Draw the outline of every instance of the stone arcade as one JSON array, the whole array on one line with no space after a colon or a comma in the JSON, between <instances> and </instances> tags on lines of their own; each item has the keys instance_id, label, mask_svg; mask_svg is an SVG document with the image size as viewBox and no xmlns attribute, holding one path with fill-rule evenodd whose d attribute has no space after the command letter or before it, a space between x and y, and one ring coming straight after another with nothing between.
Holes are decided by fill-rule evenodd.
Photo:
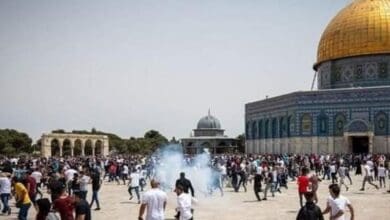
<instances>
[{"instance_id":1,"label":"stone arcade","mask_svg":"<svg viewBox=\"0 0 390 220\"><path fill-rule=\"evenodd\" d=\"M91 156L100 155L107 156L109 153L109 138L105 135L93 135L85 134L63 133L51 133L49 134L43 134L41 140L41 155L45 157L56 156Z\"/></svg>"}]
</instances>

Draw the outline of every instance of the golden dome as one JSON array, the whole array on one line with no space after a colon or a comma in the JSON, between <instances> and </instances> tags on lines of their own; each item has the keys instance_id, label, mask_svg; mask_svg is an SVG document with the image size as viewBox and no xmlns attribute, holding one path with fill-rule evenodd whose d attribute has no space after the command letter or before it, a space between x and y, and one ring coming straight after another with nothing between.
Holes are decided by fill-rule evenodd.
<instances>
[{"instance_id":1,"label":"golden dome","mask_svg":"<svg viewBox=\"0 0 390 220\"><path fill-rule=\"evenodd\" d=\"M363 55L390 53L390 0L355 0L336 15L329 24L322 35L318 48L317 61L313 69L317 69L318 65L322 62L335 59Z\"/></svg>"}]
</instances>

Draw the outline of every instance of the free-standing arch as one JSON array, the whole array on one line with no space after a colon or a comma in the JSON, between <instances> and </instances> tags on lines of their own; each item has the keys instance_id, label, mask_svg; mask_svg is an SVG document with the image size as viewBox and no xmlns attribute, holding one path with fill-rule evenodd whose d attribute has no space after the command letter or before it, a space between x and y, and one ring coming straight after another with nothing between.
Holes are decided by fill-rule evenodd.
<instances>
[{"instance_id":1,"label":"free-standing arch","mask_svg":"<svg viewBox=\"0 0 390 220\"><path fill-rule=\"evenodd\" d=\"M56 156L61 156L68 155L72 156L77 155L85 156L86 155L90 155L95 156L95 151L99 152L99 155L106 156L109 154L109 141L108 136L104 135L75 134L73 133L52 133L48 134L43 134L40 140L42 144L41 151L41 155L45 157ZM95 149L98 145L99 149Z\"/></svg>"}]
</instances>

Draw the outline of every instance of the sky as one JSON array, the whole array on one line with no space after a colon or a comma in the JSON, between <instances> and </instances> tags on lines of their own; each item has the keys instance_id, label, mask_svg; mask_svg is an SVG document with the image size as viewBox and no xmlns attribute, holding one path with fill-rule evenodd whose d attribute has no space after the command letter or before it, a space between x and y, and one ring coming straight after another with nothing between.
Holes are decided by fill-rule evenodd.
<instances>
[{"instance_id":1,"label":"sky","mask_svg":"<svg viewBox=\"0 0 390 220\"><path fill-rule=\"evenodd\" d=\"M188 137L200 118L207 115L208 110L220 120L226 134L234 137L244 132L245 103L296 91L310 90L314 74L312 67L316 60L317 47L322 33L332 18L352 0L154 0L139 1L125 0L108 1L96 0L77 1L73 0L54 1L50 0L0 0L0 129L11 128L28 133L35 140L54 129L76 130L88 130L92 128L117 134L124 138L141 136L150 129L155 129L167 137Z\"/></svg>"}]
</instances>

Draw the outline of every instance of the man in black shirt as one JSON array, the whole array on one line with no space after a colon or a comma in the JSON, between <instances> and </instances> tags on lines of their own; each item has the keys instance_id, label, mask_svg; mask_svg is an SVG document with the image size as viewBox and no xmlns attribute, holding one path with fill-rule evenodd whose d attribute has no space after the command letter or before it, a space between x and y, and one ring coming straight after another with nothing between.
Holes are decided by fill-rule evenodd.
<instances>
[{"instance_id":1,"label":"man in black shirt","mask_svg":"<svg viewBox=\"0 0 390 220\"><path fill-rule=\"evenodd\" d=\"M100 210L100 204L98 198L98 192L100 189L101 184L100 175L98 171L96 170L94 171L93 171L91 176L92 182L92 192L93 190L92 198L90 206L91 208L93 204L96 200L97 208L94 210Z\"/></svg>"},{"instance_id":2,"label":"man in black shirt","mask_svg":"<svg viewBox=\"0 0 390 220\"><path fill-rule=\"evenodd\" d=\"M306 202L305 206L302 207L299 212L296 219L299 220L324 220L324 218L320 208L313 202L314 198L314 193L312 192L306 192L305 194Z\"/></svg>"},{"instance_id":3,"label":"man in black shirt","mask_svg":"<svg viewBox=\"0 0 390 220\"><path fill-rule=\"evenodd\" d=\"M80 191L75 191L74 194L75 204L75 208L76 218L74 219L81 220L91 220L91 211L88 202L85 201L82 197L83 197L83 193Z\"/></svg>"},{"instance_id":4,"label":"man in black shirt","mask_svg":"<svg viewBox=\"0 0 390 220\"><path fill-rule=\"evenodd\" d=\"M177 180L175 185L176 189L179 185L183 187L185 193L189 193L189 190L191 190L191 194L193 198L194 196L194 191L191 181L185 178L185 173L183 172L180 173L180 178L178 179Z\"/></svg>"},{"instance_id":5,"label":"man in black shirt","mask_svg":"<svg viewBox=\"0 0 390 220\"><path fill-rule=\"evenodd\" d=\"M261 201L261 199L259 195L259 192L261 192L262 185L261 183L263 179L262 175L258 173L257 173L254 178L254 182L253 187L254 185L254 192L256 197L258 201Z\"/></svg>"}]
</instances>

